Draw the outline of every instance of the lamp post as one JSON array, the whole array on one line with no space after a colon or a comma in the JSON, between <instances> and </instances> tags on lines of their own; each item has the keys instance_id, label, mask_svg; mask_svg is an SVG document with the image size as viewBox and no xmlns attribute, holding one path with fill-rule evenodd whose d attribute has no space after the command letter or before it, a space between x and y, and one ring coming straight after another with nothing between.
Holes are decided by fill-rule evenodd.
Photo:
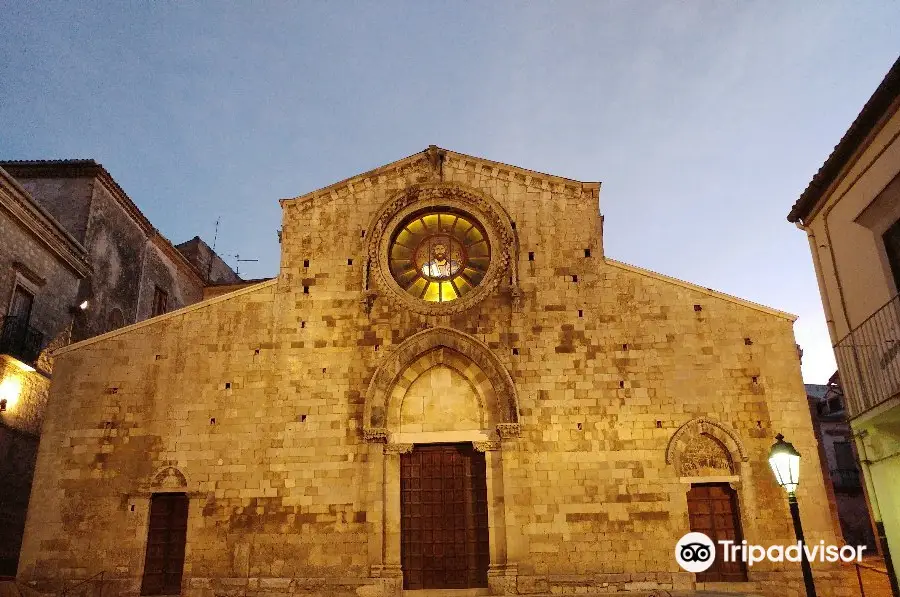
<instances>
[{"instance_id":1,"label":"lamp post","mask_svg":"<svg viewBox=\"0 0 900 597\"><path fill-rule=\"evenodd\" d=\"M805 544L798 504L795 493L799 482L799 472L800 454L791 443L784 441L783 435L779 433L776 437L776 442L770 450L769 463L779 485L787 491L789 508L792 518L796 539L801 543L801 565L807 597L816 597L816 593L809 561L806 554Z\"/></svg>"}]
</instances>

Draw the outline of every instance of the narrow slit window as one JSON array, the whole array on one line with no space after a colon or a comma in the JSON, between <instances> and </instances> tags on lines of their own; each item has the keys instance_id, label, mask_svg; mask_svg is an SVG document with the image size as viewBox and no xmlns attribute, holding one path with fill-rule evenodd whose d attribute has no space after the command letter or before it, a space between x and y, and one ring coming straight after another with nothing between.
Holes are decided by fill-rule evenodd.
<instances>
[{"instance_id":1,"label":"narrow slit window","mask_svg":"<svg viewBox=\"0 0 900 597\"><path fill-rule=\"evenodd\" d=\"M152 316L158 316L167 312L168 302L168 295L164 290L157 286L154 288L154 294L152 310Z\"/></svg>"}]
</instances>

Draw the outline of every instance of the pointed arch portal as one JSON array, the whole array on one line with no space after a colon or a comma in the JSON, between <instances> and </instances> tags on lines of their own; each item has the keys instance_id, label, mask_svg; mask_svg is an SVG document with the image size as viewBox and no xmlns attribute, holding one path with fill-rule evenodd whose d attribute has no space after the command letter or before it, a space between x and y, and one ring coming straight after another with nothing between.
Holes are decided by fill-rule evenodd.
<instances>
[{"instance_id":1,"label":"pointed arch portal","mask_svg":"<svg viewBox=\"0 0 900 597\"><path fill-rule=\"evenodd\" d=\"M418 543L410 534L411 504L423 480L414 476L424 474L431 485L451 486L458 481L448 476L464 471L461 484L484 487L484 498L475 498L474 509L453 505L468 517L461 524L472 526L477 533L487 533L488 556L483 560L477 553L475 559L487 563L487 583L493 590L504 592L515 578L517 554L508 552L508 545L520 545L522 541L507 541L511 533L518 533L504 499L504 487L509 487L508 471L516 467L519 407L515 387L506 367L484 343L466 333L442 326L416 333L398 346L375 371L365 395L363 437L369 444L368 460L367 523L369 527L369 559L372 576L416 588L430 573L411 566L410 552ZM433 578L455 580L452 574L438 574ZM484 579L483 572L469 571L472 578ZM475 514L486 508L486 517ZM425 461L433 468L426 472ZM471 545L458 548L471 551Z\"/></svg>"}]
</instances>

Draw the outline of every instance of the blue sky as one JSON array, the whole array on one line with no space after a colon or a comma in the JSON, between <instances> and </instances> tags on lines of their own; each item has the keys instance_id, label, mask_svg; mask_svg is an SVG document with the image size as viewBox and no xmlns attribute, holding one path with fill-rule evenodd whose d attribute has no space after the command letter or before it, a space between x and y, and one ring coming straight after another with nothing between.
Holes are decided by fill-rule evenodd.
<instances>
[{"instance_id":1,"label":"blue sky","mask_svg":"<svg viewBox=\"0 0 900 597\"><path fill-rule=\"evenodd\" d=\"M646 2L262 2L242 3L152 2L29 2L4 2L0 33L0 159L93 158L103 163L153 223L175 243L200 235L211 243L216 219L221 218L217 249L234 265L234 254L260 261L240 265L245 277L273 276L278 268L279 198L299 195L424 149L429 144L581 180L602 181L601 210L606 217L605 249L608 256L801 315L795 327L807 382L824 383L835 367L805 235L784 219L789 210L900 52L900 2Z\"/></svg>"}]
</instances>

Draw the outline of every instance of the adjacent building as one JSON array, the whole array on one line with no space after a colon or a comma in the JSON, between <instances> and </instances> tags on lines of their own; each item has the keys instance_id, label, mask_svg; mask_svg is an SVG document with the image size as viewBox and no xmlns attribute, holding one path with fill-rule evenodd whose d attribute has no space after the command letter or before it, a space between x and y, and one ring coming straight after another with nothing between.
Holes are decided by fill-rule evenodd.
<instances>
[{"instance_id":1,"label":"adjacent building","mask_svg":"<svg viewBox=\"0 0 900 597\"><path fill-rule=\"evenodd\" d=\"M898 59L790 212L788 219L807 233L846 400L846 407L863 470L867 493L889 567L893 558L894 591L900 547L900 121L900 63Z\"/></svg>"},{"instance_id":2,"label":"adjacent building","mask_svg":"<svg viewBox=\"0 0 900 597\"><path fill-rule=\"evenodd\" d=\"M106 170L93 160L0 162L0 314L0 429L0 557L0 575L15 575L38 443L53 367L52 351L69 343L106 333L202 300L206 286L242 282L198 237L176 248L156 230Z\"/></svg>"},{"instance_id":3,"label":"adjacent building","mask_svg":"<svg viewBox=\"0 0 900 597\"><path fill-rule=\"evenodd\" d=\"M45 210L34 201L16 180L0 167L0 306L4 315L0 316L0 480L0 575L15 574L37 449L37 445L49 386L50 361L42 357L42 350L50 344L63 345L68 341L79 285L91 272L86 249Z\"/></svg>"},{"instance_id":4,"label":"adjacent building","mask_svg":"<svg viewBox=\"0 0 900 597\"><path fill-rule=\"evenodd\" d=\"M61 348L57 354L19 571L20 579L41 590L54 590L103 572L103 595L399 595L401 590L472 588L477 595L707 589L775 597L803 590L798 564L717 562L700 575L682 571L674 557L675 542L689 531L765 545L794 542L786 495L773 478L767 459L776 433L783 433L803 454L798 498L808 540L836 543L827 497L789 314L617 261L604 255L598 184L551 175L434 147L282 203L281 266L277 277ZM822 595L852 595L853 571L814 561L815 579Z\"/></svg>"},{"instance_id":5,"label":"adjacent building","mask_svg":"<svg viewBox=\"0 0 900 597\"><path fill-rule=\"evenodd\" d=\"M183 307L202 299L204 287L213 282L239 282L236 276L199 238L183 243L183 254L154 227L105 168L93 160L0 161L0 166L16 179L38 204L53 216L86 250L94 274L81 280L75 304L87 303L86 308L73 322L72 339L77 341Z\"/></svg>"},{"instance_id":6,"label":"adjacent building","mask_svg":"<svg viewBox=\"0 0 900 597\"><path fill-rule=\"evenodd\" d=\"M865 545L869 554L877 554L879 547L875 541L857 457L854 447L852 431L848 422L838 374L834 374L827 385L805 384L809 401L814 429L819 442L820 458L837 530L848 545Z\"/></svg>"}]
</instances>

